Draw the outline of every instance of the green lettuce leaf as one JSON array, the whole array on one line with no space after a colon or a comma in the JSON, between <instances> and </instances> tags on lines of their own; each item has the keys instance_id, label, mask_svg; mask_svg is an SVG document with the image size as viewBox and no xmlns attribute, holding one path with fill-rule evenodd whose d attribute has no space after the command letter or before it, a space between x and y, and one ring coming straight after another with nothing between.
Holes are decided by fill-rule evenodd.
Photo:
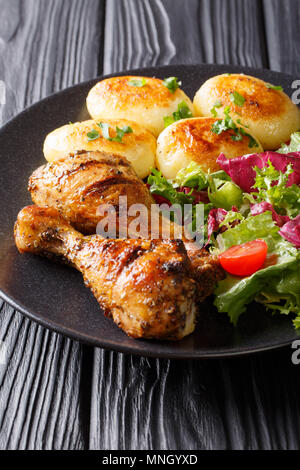
<instances>
[{"instance_id":1,"label":"green lettuce leaf","mask_svg":"<svg viewBox=\"0 0 300 470\"><path fill-rule=\"evenodd\" d=\"M207 175L202 171L201 167L194 162L191 162L187 167L183 169L178 172L174 181L174 185L177 187L182 187L197 188L198 192L208 187Z\"/></svg>"},{"instance_id":2,"label":"green lettuce leaf","mask_svg":"<svg viewBox=\"0 0 300 470\"><path fill-rule=\"evenodd\" d=\"M187 186L191 188L191 192L187 194L177 191L179 184L166 179L157 169L152 169L152 172L149 176L147 182L149 185L150 194L161 196L171 203L171 205L179 205L186 210L184 210L184 222L191 233L195 232L197 223L196 225L197 212L200 205L204 213L204 225L202 228L206 241L207 235L207 218L210 211L213 207L210 203L206 204L202 203L194 204L195 197L191 193L195 190L193 186ZM203 174L206 179L205 175L197 165L190 167L190 171L185 173L183 172L178 180L184 181L188 180L188 184L196 184L198 188L201 183ZM176 212L173 215L173 220L179 222L176 218ZM190 205L189 209L186 205Z\"/></svg>"},{"instance_id":3,"label":"green lettuce leaf","mask_svg":"<svg viewBox=\"0 0 300 470\"><path fill-rule=\"evenodd\" d=\"M243 201L243 192L235 183L227 181L225 183L224 181L215 179L215 186L212 191L212 183L208 191L208 196L211 203L217 208L222 208L230 212L233 206L240 207ZM218 186L219 181L222 183Z\"/></svg>"},{"instance_id":4,"label":"green lettuce leaf","mask_svg":"<svg viewBox=\"0 0 300 470\"><path fill-rule=\"evenodd\" d=\"M152 173L149 176L147 181L150 186L150 190L151 194L155 194L161 196L165 198L173 205L178 204L183 207L185 203L186 204L193 204L194 198L190 195L188 195L182 192L178 192L175 186L162 175L161 172L155 169L152 169Z\"/></svg>"},{"instance_id":5,"label":"green lettuce leaf","mask_svg":"<svg viewBox=\"0 0 300 470\"><path fill-rule=\"evenodd\" d=\"M269 161L267 166L261 169L255 167L256 177L254 187L257 190L252 194L245 196L253 203L259 203L264 201L270 203L278 214L286 215L293 218L300 213L300 187L295 184L288 186L287 185L289 177L294 171L291 164L289 165L284 173L275 169L272 163ZM275 181L277 184L273 185Z\"/></svg>"},{"instance_id":6,"label":"green lettuce leaf","mask_svg":"<svg viewBox=\"0 0 300 470\"><path fill-rule=\"evenodd\" d=\"M300 132L296 132L291 135L291 137L290 144L282 144L280 149L276 151L279 153L288 154L286 153L299 152L300 150Z\"/></svg>"},{"instance_id":7,"label":"green lettuce leaf","mask_svg":"<svg viewBox=\"0 0 300 470\"><path fill-rule=\"evenodd\" d=\"M226 231L218 236L216 246L213 250L216 253L220 253L235 245L239 245L256 239L264 239L268 245L268 249L269 253L274 251L278 243L280 244L283 239L278 233L279 229L274 223L271 212L265 212L255 216L250 216L243 220L236 226Z\"/></svg>"}]
</instances>

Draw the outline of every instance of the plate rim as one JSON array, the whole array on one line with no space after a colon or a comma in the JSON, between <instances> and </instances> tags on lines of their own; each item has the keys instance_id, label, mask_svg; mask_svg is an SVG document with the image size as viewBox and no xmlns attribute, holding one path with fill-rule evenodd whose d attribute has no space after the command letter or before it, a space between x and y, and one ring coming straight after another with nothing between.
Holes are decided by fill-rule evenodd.
<instances>
[{"instance_id":1,"label":"plate rim","mask_svg":"<svg viewBox=\"0 0 300 470\"><path fill-rule=\"evenodd\" d=\"M53 321L37 317L21 304L11 297L7 296L0 287L0 293L1 299L27 318L41 326L49 330L62 335L79 343L109 351L114 351L120 353L145 357L179 360L224 359L236 358L255 355L284 348L290 346L294 340L285 341L281 343L274 343L267 346L257 347L240 347L238 351L226 350L221 350L217 351L210 352L204 348L202 354L196 353L160 352L159 355L150 350L146 351L140 350L133 350L131 346L124 346L113 343L113 345L107 340L102 340L100 345L96 338L77 332L73 333L70 328L59 326ZM140 341L138 338L133 340ZM150 340L142 340L145 341L152 341Z\"/></svg>"},{"instance_id":2,"label":"plate rim","mask_svg":"<svg viewBox=\"0 0 300 470\"><path fill-rule=\"evenodd\" d=\"M53 98L72 90L74 90L83 86L91 84L100 80L104 80L108 78L114 77L146 71L150 69L165 70L176 67L192 68L201 67L207 68L212 67L224 68L228 67L242 70L260 74L261 73L272 73L285 76L286 78L295 79L293 75L278 71L264 68L251 67L238 65L238 64L199 63L187 64L182 63L180 64L171 64L159 66L153 66L131 69L113 73L100 75L92 79L86 80L67 87L52 93L32 104L26 107L16 115L12 117L0 127L0 132L1 132L16 119L20 118L28 112L33 110L40 105L45 103Z\"/></svg>"},{"instance_id":3,"label":"plate rim","mask_svg":"<svg viewBox=\"0 0 300 470\"><path fill-rule=\"evenodd\" d=\"M0 296L3 301L32 321L43 327L81 343L91 346L111 351L143 357L147 357L178 360L193 360L229 358L235 358L247 356L280 349L291 345L294 339L273 343L266 346L243 347L239 346L239 350L221 349L210 352L206 349L195 352L184 352L176 351L172 352L162 351L156 353L150 349L144 348L143 350L135 349L130 345L120 345L115 342L113 344L105 338L99 342L99 339L58 324L55 322L33 313L23 305L16 299L6 293L0 285ZM131 69L109 74L100 75L92 79L86 80L58 91L54 92L29 106L7 121L0 129L1 134L16 121L25 117L27 113L33 112L42 105L68 92L87 86L92 86L99 81L107 78L128 75L147 73L151 70L161 71L176 68L183 68L190 69L202 67L208 69L211 67L219 68L224 73L226 69L234 69L237 73L256 74L277 74L291 80L295 79L293 75L278 71L262 68L243 66L235 64L199 63L197 64L173 64L158 66L153 66Z\"/></svg>"}]
</instances>

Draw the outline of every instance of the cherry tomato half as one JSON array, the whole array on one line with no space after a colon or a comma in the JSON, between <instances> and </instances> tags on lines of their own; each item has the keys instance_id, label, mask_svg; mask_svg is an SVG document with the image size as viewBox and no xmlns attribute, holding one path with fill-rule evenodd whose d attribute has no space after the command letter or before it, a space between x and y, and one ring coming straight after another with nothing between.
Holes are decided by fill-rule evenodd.
<instances>
[{"instance_id":1,"label":"cherry tomato half","mask_svg":"<svg viewBox=\"0 0 300 470\"><path fill-rule=\"evenodd\" d=\"M220 263L224 270L231 274L238 276L250 276L260 269L263 265L266 259L268 248L266 241L258 239L258 240L251 241L240 245L234 246L227 250L219 256Z\"/></svg>"}]
</instances>

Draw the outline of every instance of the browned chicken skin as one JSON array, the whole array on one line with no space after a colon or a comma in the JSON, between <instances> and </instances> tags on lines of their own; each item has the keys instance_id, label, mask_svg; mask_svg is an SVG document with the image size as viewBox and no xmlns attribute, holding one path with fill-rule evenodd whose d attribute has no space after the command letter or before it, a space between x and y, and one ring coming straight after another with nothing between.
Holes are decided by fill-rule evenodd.
<instances>
[{"instance_id":1,"label":"browned chicken skin","mask_svg":"<svg viewBox=\"0 0 300 470\"><path fill-rule=\"evenodd\" d=\"M104 204L112 204L118 213L119 196L127 196L127 203L129 208L132 204L144 204L150 215L151 205L155 203L147 187L137 176L133 168L125 158L101 152L80 152L64 159L42 166L34 172L29 181L29 189L34 203L40 206L56 208L71 225L81 232L87 234L95 233L97 225L101 219L97 212L98 207ZM224 277L224 273L219 264L218 259L185 238L180 233L191 261L192 274L198 284L198 297L200 301L212 294L215 284ZM145 238L150 237L150 218L145 231ZM170 238L176 238L173 231L171 226ZM164 224L164 218L160 216L160 226ZM130 216L127 224L131 222Z\"/></svg>"},{"instance_id":2,"label":"browned chicken skin","mask_svg":"<svg viewBox=\"0 0 300 470\"><path fill-rule=\"evenodd\" d=\"M57 257L73 265L83 274L85 283L92 291L106 315L112 316L115 323L129 335L135 338L151 338L179 340L194 330L196 307L195 297L196 285L190 274L190 262L182 241L158 240L132 240L128 239L106 240L97 235L85 237L68 224L55 208L40 208L36 206L29 206L20 211L15 227L15 242L21 254L27 252L50 257Z\"/></svg>"}]
</instances>

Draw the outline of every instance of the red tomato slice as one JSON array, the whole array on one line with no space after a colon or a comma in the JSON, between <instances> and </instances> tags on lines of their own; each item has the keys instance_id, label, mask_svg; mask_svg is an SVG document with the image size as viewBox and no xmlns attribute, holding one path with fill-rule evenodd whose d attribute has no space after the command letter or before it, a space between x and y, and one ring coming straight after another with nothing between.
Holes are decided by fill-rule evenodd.
<instances>
[{"instance_id":1,"label":"red tomato slice","mask_svg":"<svg viewBox=\"0 0 300 470\"><path fill-rule=\"evenodd\" d=\"M234 246L227 250L219 256L220 263L224 270L231 274L238 276L250 276L260 269L263 265L266 259L268 248L266 241L258 239L258 240L251 241L240 245Z\"/></svg>"}]
</instances>

